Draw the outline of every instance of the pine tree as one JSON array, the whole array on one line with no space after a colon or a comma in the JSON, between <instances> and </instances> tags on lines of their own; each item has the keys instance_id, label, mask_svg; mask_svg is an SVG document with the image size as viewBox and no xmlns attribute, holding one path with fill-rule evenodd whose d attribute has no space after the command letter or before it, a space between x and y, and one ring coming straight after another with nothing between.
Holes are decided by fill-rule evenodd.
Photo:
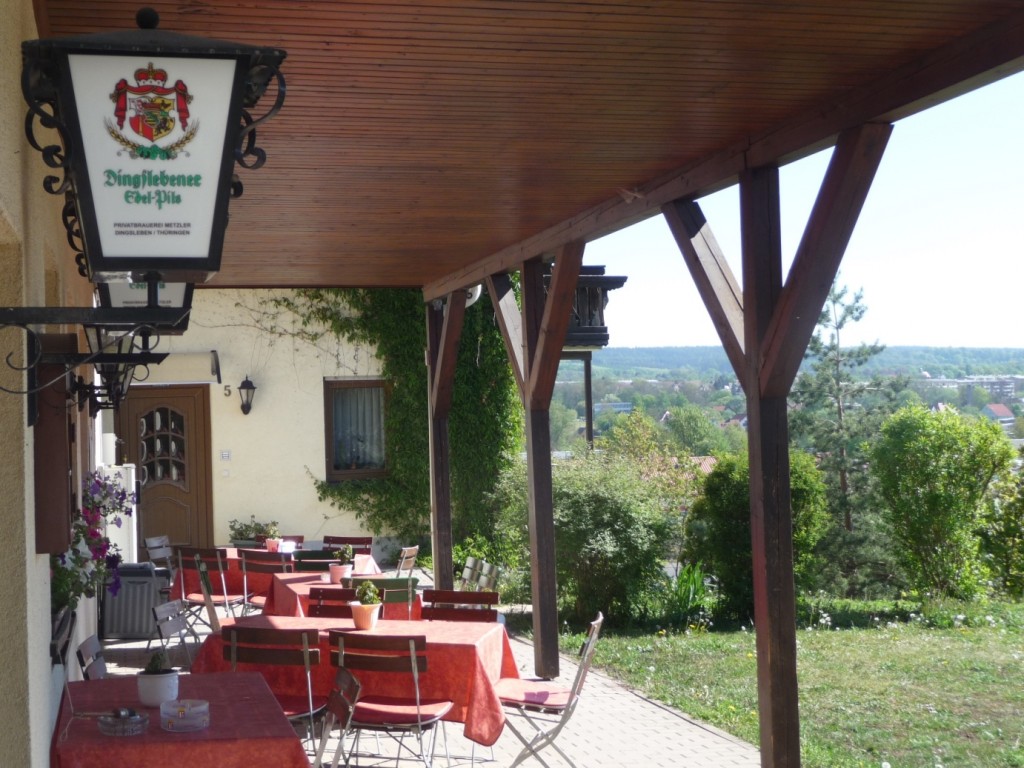
<instances>
[{"instance_id":1,"label":"pine tree","mask_svg":"<svg viewBox=\"0 0 1024 768\"><path fill-rule=\"evenodd\" d=\"M847 326L862 319L867 309L863 302L863 291L858 291L848 299L848 289L833 284L818 322L818 329L809 344L805 357L811 361L810 371L800 374L794 386L791 397L796 409L791 420L791 431L798 444L817 455L830 487L833 507L839 514L847 531L854 530L854 511L866 491L866 461L862 445L878 430L882 421L896 407L891 402L896 382L883 383L880 379L871 380L856 377L856 371L886 348L879 343L842 347L842 335Z\"/></svg>"}]
</instances>

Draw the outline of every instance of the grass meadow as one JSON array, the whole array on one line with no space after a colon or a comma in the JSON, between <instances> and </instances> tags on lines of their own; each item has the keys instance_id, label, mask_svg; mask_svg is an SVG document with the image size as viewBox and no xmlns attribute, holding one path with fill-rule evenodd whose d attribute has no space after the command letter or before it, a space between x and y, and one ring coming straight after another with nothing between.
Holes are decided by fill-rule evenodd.
<instances>
[{"instance_id":1,"label":"grass meadow","mask_svg":"<svg viewBox=\"0 0 1024 768\"><path fill-rule=\"evenodd\" d=\"M946 605L920 613L910 612L905 619L866 615L844 627L825 610L816 610L797 633L802 755L804 768L1014 768L1024 768L1024 606L993 603L983 606ZM757 745L758 739L755 634L751 626L725 631L696 629L688 631L605 632L594 657L596 666L642 693ZM576 652L583 635L563 636L563 651Z\"/></svg>"}]
</instances>

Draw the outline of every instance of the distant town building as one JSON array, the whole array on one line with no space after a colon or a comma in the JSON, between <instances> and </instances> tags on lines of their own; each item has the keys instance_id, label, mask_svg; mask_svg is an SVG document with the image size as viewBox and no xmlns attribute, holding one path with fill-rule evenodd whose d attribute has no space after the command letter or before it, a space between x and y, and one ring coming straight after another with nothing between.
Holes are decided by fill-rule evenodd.
<instances>
[{"instance_id":1,"label":"distant town building","mask_svg":"<svg viewBox=\"0 0 1024 768\"><path fill-rule=\"evenodd\" d=\"M1003 429L1008 435L1013 436L1015 425L1015 416L1008 406L999 403L991 403L983 407L981 412L985 417L997 422L1001 425Z\"/></svg>"},{"instance_id":2,"label":"distant town building","mask_svg":"<svg viewBox=\"0 0 1024 768\"><path fill-rule=\"evenodd\" d=\"M970 376L959 378L932 378L929 383L935 386L954 389L962 387L980 387L989 393L993 400L1000 401L1012 400L1018 392L1024 391L1024 376Z\"/></svg>"}]
</instances>

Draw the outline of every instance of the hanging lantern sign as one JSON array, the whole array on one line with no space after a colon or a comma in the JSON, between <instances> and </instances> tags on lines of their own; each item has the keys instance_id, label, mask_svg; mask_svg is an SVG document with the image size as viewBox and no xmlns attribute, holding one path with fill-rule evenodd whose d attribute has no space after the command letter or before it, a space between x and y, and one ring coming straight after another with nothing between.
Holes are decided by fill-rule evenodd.
<instances>
[{"instance_id":1,"label":"hanging lantern sign","mask_svg":"<svg viewBox=\"0 0 1024 768\"><path fill-rule=\"evenodd\" d=\"M219 270L230 197L241 195L241 185L234 175L235 163L251 169L262 165L266 155L255 146L255 126L277 113L284 99L284 82L278 68L286 52L156 30L158 15L148 8L138 13L139 30L23 42L23 91L30 108L26 128L30 143L43 153L44 162L65 174L44 179L46 190L67 195L64 217L71 244L79 251L80 269L95 281L137 279L142 273L155 273L172 282L203 282ZM249 114L273 80L277 98L268 113L255 120ZM41 146L32 131L36 123L59 133L61 145Z\"/></svg>"}]
</instances>

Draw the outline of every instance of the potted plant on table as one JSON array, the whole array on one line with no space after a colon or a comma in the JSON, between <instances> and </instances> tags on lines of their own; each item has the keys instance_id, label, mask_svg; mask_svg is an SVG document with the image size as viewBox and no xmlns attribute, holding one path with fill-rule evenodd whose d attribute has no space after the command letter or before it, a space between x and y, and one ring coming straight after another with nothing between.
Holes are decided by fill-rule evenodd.
<instances>
[{"instance_id":1,"label":"potted plant on table","mask_svg":"<svg viewBox=\"0 0 1024 768\"><path fill-rule=\"evenodd\" d=\"M166 654L162 651L157 651L151 657L146 667L137 675L138 693L140 702L145 706L159 707L163 702L175 700L178 695L178 671L168 666Z\"/></svg>"},{"instance_id":2,"label":"potted plant on table","mask_svg":"<svg viewBox=\"0 0 1024 768\"><path fill-rule=\"evenodd\" d=\"M331 583L342 583L343 579L351 577L353 568L352 562L353 556L353 550L350 544L344 544L334 551L334 557L336 562L329 565L330 577Z\"/></svg>"},{"instance_id":3,"label":"potted plant on table","mask_svg":"<svg viewBox=\"0 0 1024 768\"><path fill-rule=\"evenodd\" d=\"M357 629L374 629L378 619L381 606L381 598L379 590L372 581L366 580L359 584L355 591L358 602L351 605L354 623Z\"/></svg>"}]
</instances>

